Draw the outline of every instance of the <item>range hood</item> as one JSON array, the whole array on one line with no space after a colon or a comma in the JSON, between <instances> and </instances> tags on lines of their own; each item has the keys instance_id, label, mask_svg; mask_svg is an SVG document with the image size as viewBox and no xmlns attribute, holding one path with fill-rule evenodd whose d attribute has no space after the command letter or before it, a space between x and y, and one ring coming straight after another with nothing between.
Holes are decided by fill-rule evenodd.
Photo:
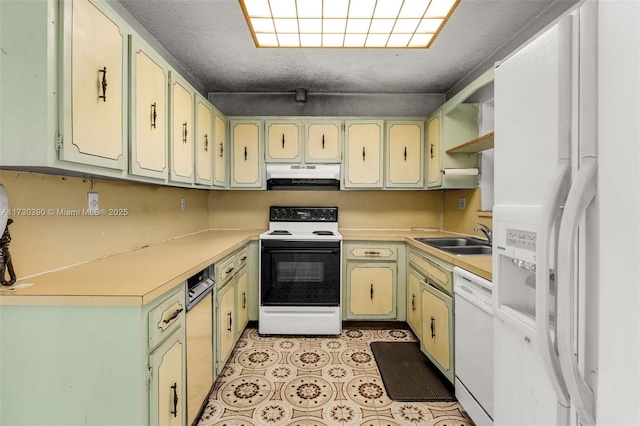
<instances>
[{"instance_id":1,"label":"range hood","mask_svg":"<svg viewBox=\"0 0 640 426\"><path fill-rule=\"evenodd\" d=\"M320 165L314 165L310 164L304 165L289 165L270 164L266 165L267 190L339 190L341 169L339 164Z\"/></svg>"}]
</instances>

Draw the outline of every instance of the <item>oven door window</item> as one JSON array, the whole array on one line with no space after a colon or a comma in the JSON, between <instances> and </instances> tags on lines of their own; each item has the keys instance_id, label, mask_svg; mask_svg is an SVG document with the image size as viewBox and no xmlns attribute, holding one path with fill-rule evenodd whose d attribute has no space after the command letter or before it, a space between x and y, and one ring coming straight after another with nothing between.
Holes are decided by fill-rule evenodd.
<instances>
[{"instance_id":1,"label":"oven door window","mask_svg":"<svg viewBox=\"0 0 640 426\"><path fill-rule=\"evenodd\" d=\"M313 248L309 247L287 248L263 248L261 290L261 305L266 306L338 306L340 302L340 259L339 242L336 248Z\"/></svg>"}]
</instances>

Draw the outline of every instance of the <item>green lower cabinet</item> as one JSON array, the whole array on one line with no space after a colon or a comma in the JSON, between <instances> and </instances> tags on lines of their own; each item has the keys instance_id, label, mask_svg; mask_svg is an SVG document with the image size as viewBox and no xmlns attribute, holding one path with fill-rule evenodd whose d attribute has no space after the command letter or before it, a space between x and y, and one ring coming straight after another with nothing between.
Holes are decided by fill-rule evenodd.
<instances>
[{"instance_id":1,"label":"green lower cabinet","mask_svg":"<svg viewBox=\"0 0 640 426\"><path fill-rule=\"evenodd\" d=\"M421 311L422 317L421 349L443 374L453 383L454 381L454 348L453 348L454 336L453 299L449 296L437 288L428 281L420 284Z\"/></svg>"},{"instance_id":2,"label":"green lower cabinet","mask_svg":"<svg viewBox=\"0 0 640 426\"><path fill-rule=\"evenodd\" d=\"M346 319L396 319L396 294L397 266L395 262L347 262L347 275L346 290L347 294Z\"/></svg>"},{"instance_id":3,"label":"green lower cabinet","mask_svg":"<svg viewBox=\"0 0 640 426\"><path fill-rule=\"evenodd\" d=\"M237 319L235 327L236 329L236 333L235 340L239 339L248 322L248 287L249 275L248 268L244 267L236 273L235 280L236 290L235 294L236 298L236 307Z\"/></svg>"},{"instance_id":4,"label":"green lower cabinet","mask_svg":"<svg viewBox=\"0 0 640 426\"><path fill-rule=\"evenodd\" d=\"M424 277L413 269L409 268L407 276L407 304L406 308L407 312L407 322L412 330L420 341L422 334L422 315L420 289L420 283L427 281Z\"/></svg>"},{"instance_id":5,"label":"green lower cabinet","mask_svg":"<svg viewBox=\"0 0 640 426\"><path fill-rule=\"evenodd\" d=\"M235 294L235 286L232 278L224 287L217 292L216 299L216 332L215 336L216 344L216 373L220 374L234 346L236 333L235 328L236 315Z\"/></svg>"},{"instance_id":6,"label":"green lower cabinet","mask_svg":"<svg viewBox=\"0 0 640 426\"><path fill-rule=\"evenodd\" d=\"M184 371L185 347L183 335L176 332L153 352L149 357L149 368L151 373L149 394L150 398L150 424L161 426L177 426L186 424L185 419L185 382Z\"/></svg>"},{"instance_id":7,"label":"green lower cabinet","mask_svg":"<svg viewBox=\"0 0 640 426\"><path fill-rule=\"evenodd\" d=\"M236 343L242 334L248 322L251 308L251 301L256 299L257 287L256 280L257 268L255 251L258 245L248 244L240 249L235 253L223 259L217 263L217 276L219 280L215 296L215 351L216 355L215 368L216 375L221 373Z\"/></svg>"},{"instance_id":8,"label":"green lower cabinet","mask_svg":"<svg viewBox=\"0 0 640 426\"><path fill-rule=\"evenodd\" d=\"M57 305L41 306L0 306L0 392L1 396L0 424L13 426L90 425L95 426L134 425L185 424L184 403L185 291L183 283L145 306L65 306ZM173 415L174 382L177 396L177 415ZM162 419L169 419L171 423L162 423Z\"/></svg>"}]
</instances>

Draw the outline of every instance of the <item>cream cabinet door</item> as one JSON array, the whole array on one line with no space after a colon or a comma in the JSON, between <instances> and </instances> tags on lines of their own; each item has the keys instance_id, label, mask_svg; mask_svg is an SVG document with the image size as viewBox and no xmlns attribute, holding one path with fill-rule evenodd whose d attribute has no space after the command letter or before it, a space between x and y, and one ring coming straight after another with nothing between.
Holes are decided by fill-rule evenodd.
<instances>
[{"instance_id":1,"label":"cream cabinet door","mask_svg":"<svg viewBox=\"0 0 640 426\"><path fill-rule=\"evenodd\" d=\"M227 119L218 111L214 109L214 128L215 142L213 147L214 155L214 176L213 185L224 187L227 185L227 178L226 169L228 153L227 144Z\"/></svg>"},{"instance_id":2,"label":"cream cabinet door","mask_svg":"<svg viewBox=\"0 0 640 426\"><path fill-rule=\"evenodd\" d=\"M349 290L348 294L349 300L347 318L354 319L359 317L394 318L396 313L395 298L396 263L380 263L350 262L347 268Z\"/></svg>"},{"instance_id":3,"label":"cream cabinet door","mask_svg":"<svg viewBox=\"0 0 640 426\"><path fill-rule=\"evenodd\" d=\"M123 170L127 168L127 77L128 27L105 3L97 1L80 0L64 2L63 63L63 100L62 114L63 122L62 143L59 155L62 160Z\"/></svg>"},{"instance_id":4,"label":"cream cabinet door","mask_svg":"<svg viewBox=\"0 0 640 426\"><path fill-rule=\"evenodd\" d=\"M260 120L234 120L230 122L232 159L231 178L230 186L233 188L262 188L264 180L262 172L262 124Z\"/></svg>"},{"instance_id":5,"label":"cream cabinet door","mask_svg":"<svg viewBox=\"0 0 640 426\"><path fill-rule=\"evenodd\" d=\"M150 400L150 424L162 426L180 426L185 424L185 391L183 370L183 364L185 347L179 333L175 333L149 356L151 369Z\"/></svg>"},{"instance_id":6,"label":"cream cabinet door","mask_svg":"<svg viewBox=\"0 0 640 426\"><path fill-rule=\"evenodd\" d=\"M195 179L197 183L205 185L212 185L213 159L212 151L213 143L212 125L213 115L211 107L208 101L200 95L196 93L196 164Z\"/></svg>"},{"instance_id":7,"label":"cream cabinet door","mask_svg":"<svg viewBox=\"0 0 640 426\"><path fill-rule=\"evenodd\" d=\"M238 338L243 331L248 321L248 272L246 268L244 268L236 274L236 310L237 314L236 329L236 337Z\"/></svg>"},{"instance_id":8,"label":"cream cabinet door","mask_svg":"<svg viewBox=\"0 0 640 426\"><path fill-rule=\"evenodd\" d=\"M345 146L346 156L344 188L383 188L382 160L383 121L379 120L373 121L349 121L345 122Z\"/></svg>"},{"instance_id":9,"label":"cream cabinet door","mask_svg":"<svg viewBox=\"0 0 640 426\"><path fill-rule=\"evenodd\" d=\"M390 121L386 123L387 147L387 162L386 187L403 188L422 188L424 185L423 158L424 122L420 121Z\"/></svg>"},{"instance_id":10,"label":"cream cabinet door","mask_svg":"<svg viewBox=\"0 0 640 426\"><path fill-rule=\"evenodd\" d=\"M342 121L313 121L309 120L305 122L305 162L310 163L340 163L342 159L341 156L341 147Z\"/></svg>"},{"instance_id":11,"label":"cream cabinet door","mask_svg":"<svg viewBox=\"0 0 640 426\"><path fill-rule=\"evenodd\" d=\"M420 340L422 335L421 312L420 282L425 282L425 278L412 269L409 269L407 277L407 321Z\"/></svg>"},{"instance_id":12,"label":"cream cabinet door","mask_svg":"<svg viewBox=\"0 0 640 426\"><path fill-rule=\"evenodd\" d=\"M267 139L265 161L268 162L280 163L301 162L301 122L297 120L288 121L280 120L267 120L265 123L266 135Z\"/></svg>"},{"instance_id":13,"label":"cream cabinet door","mask_svg":"<svg viewBox=\"0 0 640 426\"><path fill-rule=\"evenodd\" d=\"M172 108L171 150L172 154L171 175L171 180L179 182L189 183L193 183L194 179L194 128L193 124L194 118L194 101L195 91L182 79L173 72L171 74Z\"/></svg>"},{"instance_id":14,"label":"cream cabinet door","mask_svg":"<svg viewBox=\"0 0 640 426\"><path fill-rule=\"evenodd\" d=\"M428 187L434 187L441 186L442 182L441 164L440 155L440 146L442 130L442 112L440 111L427 122L427 183Z\"/></svg>"},{"instance_id":15,"label":"cream cabinet door","mask_svg":"<svg viewBox=\"0 0 640 426\"><path fill-rule=\"evenodd\" d=\"M450 310L451 302L449 297L438 291L426 286L421 290L422 308L422 342L425 349L432 358L445 372L450 370L451 366L452 350L452 342L451 325Z\"/></svg>"},{"instance_id":16,"label":"cream cabinet door","mask_svg":"<svg viewBox=\"0 0 640 426\"><path fill-rule=\"evenodd\" d=\"M227 359L231 352L235 343L235 335L236 335L234 322L236 321L235 302L235 285L230 282L217 296L218 300L217 305L217 355L216 359L217 367L217 374L221 372Z\"/></svg>"},{"instance_id":17,"label":"cream cabinet door","mask_svg":"<svg viewBox=\"0 0 640 426\"><path fill-rule=\"evenodd\" d=\"M188 390L187 395L187 424L191 425L199 412L202 403L207 397L214 381L213 348L214 343L213 338L214 334L213 327L213 299L210 292L192 308L186 316L186 332L188 345L186 349L187 381Z\"/></svg>"},{"instance_id":18,"label":"cream cabinet door","mask_svg":"<svg viewBox=\"0 0 640 426\"><path fill-rule=\"evenodd\" d=\"M138 37L130 36L131 46L131 102L132 108L131 115L130 138L131 144L130 173L143 176L166 179L168 170L167 166L168 114L168 67L151 48L141 42Z\"/></svg>"}]
</instances>

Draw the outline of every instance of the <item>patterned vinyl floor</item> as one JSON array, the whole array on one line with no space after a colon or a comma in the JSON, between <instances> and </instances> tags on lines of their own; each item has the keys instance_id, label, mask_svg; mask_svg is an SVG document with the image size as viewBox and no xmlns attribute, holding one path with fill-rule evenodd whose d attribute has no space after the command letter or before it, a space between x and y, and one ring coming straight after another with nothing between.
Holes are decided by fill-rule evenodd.
<instances>
[{"instance_id":1,"label":"patterned vinyl floor","mask_svg":"<svg viewBox=\"0 0 640 426\"><path fill-rule=\"evenodd\" d=\"M217 380L207 406L199 422L198 426L325 426L395 426L399 425L472 426L473 422L458 403L446 402L394 402L388 398L369 344L373 341L416 341L415 337L410 330L346 328L341 335L328 337L260 336L256 328L247 328L238 342L224 370Z\"/></svg>"}]
</instances>

